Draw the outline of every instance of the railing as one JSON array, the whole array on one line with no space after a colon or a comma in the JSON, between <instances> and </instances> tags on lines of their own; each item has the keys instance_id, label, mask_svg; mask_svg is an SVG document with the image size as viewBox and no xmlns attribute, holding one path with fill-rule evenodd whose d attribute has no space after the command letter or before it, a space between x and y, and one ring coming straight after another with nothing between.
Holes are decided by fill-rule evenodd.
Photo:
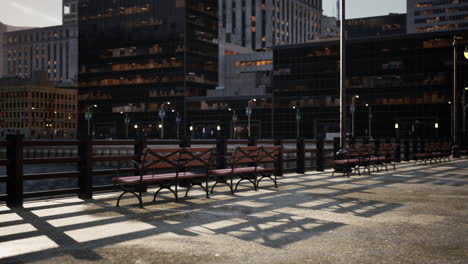
<instances>
[{"instance_id":1,"label":"railing","mask_svg":"<svg viewBox=\"0 0 468 264\"><path fill-rule=\"evenodd\" d=\"M21 207L24 199L70 194L74 194L83 199L90 199L95 191L110 191L118 188L109 180L103 184L95 184L106 177L125 174L135 174L136 170L130 160L138 160L144 148L149 147L190 147L215 147L217 155L216 164L217 168L224 168L226 164L226 156L233 152L234 148L238 146L266 146L271 145L284 146L279 161L275 166L276 175L282 175L286 172L295 172L301 174L312 170L321 171L331 167L333 158L339 147L339 141L314 140L301 138L293 140L276 139L272 140L258 140L254 138L247 140L235 140L220 138L213 140L157 140L141 138L130 140L97 140L89 139L61 141L57 140L24 140L22 135L9 135L6 141L0 141L0 149L6 149L6 157L3 158L0 151L0 167L6 166L6 176L0 176L0 184L6 184L6 194L0 194L0 201L5 201L9 207ZM385 143L395 142L400 144L397 155L397 161L404 160L408 161L414 159L414 154L423 152L425 144L433 141L417 139L413 140L377 139L370 143L376 144L376 150L380 142ZM74 187L51 190L31 191L24 192L23 187L25 181L57 180L58 179L72 180L77 182ZM74 164L76 169L65 171L38 173L24 173L25 165L35 165L42 166L49 164ZM55 155L50 155L44 150L55 148Z\"/></svg>"}]
</instances>

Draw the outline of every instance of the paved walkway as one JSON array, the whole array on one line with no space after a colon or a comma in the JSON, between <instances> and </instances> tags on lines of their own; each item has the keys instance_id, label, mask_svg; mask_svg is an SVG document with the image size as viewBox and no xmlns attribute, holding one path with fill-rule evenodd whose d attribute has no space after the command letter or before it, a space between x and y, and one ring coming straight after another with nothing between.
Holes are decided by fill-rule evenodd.
<instances>
[{"instance_id":1,"label":"paved walkway","mask_svg":"<svg viewBox=\"0 0 468 264\"><path fill-rule=\"evenodd\" d=\"M235 196L228 195L227 188L221 188L209 199L205 199L202 192L194 191L189 197L176 204L167 192L156 203L152 203L151 191L144 197L145 209L138 208L136 199L130 196L122 201L125 206L114 208L117 193L96 194L94 199L86 202L73 198L66 198L28 202L24 209L12 210L0 205L0 263L228 263L445 263L468 263L468 160L456 160L449 163L413 167L413 163L400 163L395 171L385 172L347 178L331 177L331 172L323 173L312 172L305 175L289 174L280 179L279 189L272 188L271 183L265 181L257 193L246 183Z\"/></svg>"}]
</instances>

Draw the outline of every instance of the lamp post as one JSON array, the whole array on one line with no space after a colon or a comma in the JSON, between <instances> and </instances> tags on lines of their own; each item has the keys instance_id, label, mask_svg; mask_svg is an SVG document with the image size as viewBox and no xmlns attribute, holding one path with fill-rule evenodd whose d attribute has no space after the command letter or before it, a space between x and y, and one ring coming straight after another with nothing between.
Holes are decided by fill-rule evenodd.
<instances>
[{"instance_id":1,"label":"lamp post","mask_svg":"<svg viewBox=\"0 0 468 264\"><path fill-rule=\"evenodd\" d=\"M178 140L179 138L179 126L182 120L179 114L179 112L176 112L176 120L175 118L176 124L176 136ZM172 112L175 112L175 110L172 110Z\"/></svg>"},{"instance_id":2,"label":"lamp post","mask_svg":"<svg viewBox=\"0 0 468 264\"><path fill-rule=\"evenodd\" d=\"M399 124L397 121L394 126L395 130L395 134L397 139L399 138Z\"/></svg>"},{"instance_id":3,"label":"lamp post","mask_svg":"<svg viewBox=\"0 0 468 264\"><path fill-rule=\"evenodd\" d=\"M124 121L125 125L125 135L127 139L128 137L128 127L131 120L130 119L128 115L128 113L125 113Z\"/></svg>"},{"instance_id":4,"label":"lamp post","mask_svg":"<svg viewBox=\"0 0 468 264\"><path fill-rule=\"evenodd\" d=\"M355 100L358 99L359 99L359 95L354 95L352 98L351 110L352 118L352 138L356 137L355 136L355 113L354 115L355 111Z\"/></svg>"},{"instance_id":5,"label":"lamp post","mask_svg":"<svg viewBox=\"0 0 468 264\"><path fill-rule=\"evenodd\" d=\"M340 72L340 147L345 149L346 145L346 132L345 134L346 126L346 92L346 37L345 4L345 0L340 0L341 5L340 12Z\"/></svg>"},{"instance_id":6,"label":"lamp post","mask_svg":"<svg viewBox=\"0 0 468 264\"><path fill-rule=\"evenodd\" d=\"M231 108L228 105L227 107L229 108L227 108L229 112L232 112L232 119L233 127L232 131L233 135L232 133L232 138L235 139L236 127L237 115L235 109Z\"/></svg>"},{"instance_id":7,"label":"lamp post","mask_svg":"<svg viewBox=\"0 0 468 264\"><path fill-rule=\"evenodd\" d=\"M93 108L97 108L97 105L91 105L93 106L88 106L87 111L85 113L85 119L87 120L88 126L87 125L88 129L88 136L90 136L91 132L91 121L93 114Z\"/></svg>"},{"instance_id":8,"label":"lamp post","mask_svg":"<svg viewBox=\"0 0 468 264\"><path fill-rule=\"evenodd\" d=\"M140 136L139 135L139 129L137 128L139 128L138 124L135 124L134 127L136 131L136 137Z\"/></svg>"},{"instance_id":9,"label":"lamp post","mask_svg":"<svg viewBox=\"0 0 468 264\"><path fill-rule=\"evenodd\" d=\"M248 117L248 136L250 139L251 135L251 121L252 107L250 106L251 102L256 102L256 99L252 99L248 101L246 109L246 114Z\"/></svg>"},{"instance_id":10,"label":"lamp post","mask_svg":"<svg viewBox=\"0 0 468 264\"><path fill-rule=\"evenodd\" d=\"M463 139L465 140L467 135L466 134L466 112L468 108L468 103L466 99L466 95L468 92L468 87L465 87L463 92L462 103L462 107L463 113L462 111L463 117ZM468 52L466 49L465 52L465 56L468 60Z\"/></svg>"},{"instance_id":11,"label":"lamp post","mask_svg":"<svg viewBox=\"0 0 468 264\"><path fill-rule=\"evenodd\" d=\"M436 138L440 137L439 136L439 129L438 131L439 127L439 123L437 121L434 125Z\"/></svg>"},{"instance_id":12,"label":"lamp post","mask_svg":"<svg viewBox=\"0 0 468 264\"><path fill-rule=\"evenodd\" d=\"M191 134L191 138L193 138L193 132L194 128L192 123L189 128L190 134Z\"/></svg>"},{"instance_id":13,"label":"lamp post","mask_svg":"<svg viewBox=\"0 0 468 264\"><path fill-rule=\"evenodd\" d=\"M368 135L370 139L372 137L371 132L372 134L372 121L373 115L371 106L368 104L366 104L366 107L368 107Z\"/></svg>"},{"instance_id":14,"label":"lamp post","mask_svg":"<svg viewBox=\"0 0 468 264\"><path fill-rule=\"evenodd\" d=\"M159 113L158 113L161 120L161 139L164 139L164 120L166 113L164 110L164 106L167 104L168 105L172 104L170 102L166 102L161 105L161 109L159 111Z\"/></svg>"},{"instance_id":15,"label":"lamp post","mask_svg":"<svg viewBox=\"0 0 468 264\"><path fill-rule=\"evenodd\" d=\"M299 108L295 106L293 106L293 109L296 109L296 124L297 138L301 137L300 136L300 126L301 114Z\"/></svg>"},{"instance_id":16,"label":"lamp post","mask_svg":"<svg viewBox=\"0 0 468 264\"><path fill-rule=\"evenodd\" d=\"M460 93L457 91L458 71L458 65L457 60L458 56L457 47L457 40L462 38L460 37L454 36L453 43L453 97L452 114L453 118L452 127L452 137L455 144L459 144L459 122L458 118L459 110L459 97ZM464 56L468 61L468 46L465 46ZM463 112L463 117L465 112L465 104L462 102L461 104ZM464 137L464 130L462 134Z\"/></svg>"}]
</instances>

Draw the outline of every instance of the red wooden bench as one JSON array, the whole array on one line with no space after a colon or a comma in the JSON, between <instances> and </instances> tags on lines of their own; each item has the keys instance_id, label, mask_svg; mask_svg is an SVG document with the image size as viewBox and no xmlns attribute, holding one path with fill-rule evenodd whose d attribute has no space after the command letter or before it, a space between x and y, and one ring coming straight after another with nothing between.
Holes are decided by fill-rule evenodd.
<instances>
[{"instance_id":1,"label":"red wooden bench","mask_svg":"<svg viewBox=\"0 0 468 264\"><path fill-rule=\"evenodd\" d=\"M239 185L243 181L248 181L253 184L254 190L258 190L258 185L261 180L265 178L271 179L277 188L277 180L274 174L274 168L266 166L269 164L275 164L278 160L279 156L281 153L282 148L278 146L272 147L251 146L247 147L237 147L231 156L227 158L228 168L212 170L210 173L215 182L210 192L213 193L215 186L219 183L225 184L229 187L232 194L236 191ZM234 187L234 179L238 179L238 180Z\"/></svg>"},{"instance_id":2,"label":"red wooden bench","mask_svg":"<svg viewBox=\"0 0 468 264\"><path fill-rule=\"evenodd\" d=\"M154 186L159 187L154 196L153 201L155 201L157 196L161 190L166 189L173 193L178 203L178 187L181 180L189 184L184 185L187 187L186 196L188 192L194 185L198 185L202 187L208 195L208 171L211 167L213 148L153 148L155 149L148 148L144 150L139 162L134 162L136 163L140 176L113 177L113 181L121 187L123 191L116 202L118 207L120 200L124 194L130 193L136 196L139 201L140 207L143 207L142 198L141 194L146 191L148 186ZM196 168L205 168L205 172L197 172L192 170ZM206 182L206 187L203 187L202 182Z\"/></svg>"}]
</instances>

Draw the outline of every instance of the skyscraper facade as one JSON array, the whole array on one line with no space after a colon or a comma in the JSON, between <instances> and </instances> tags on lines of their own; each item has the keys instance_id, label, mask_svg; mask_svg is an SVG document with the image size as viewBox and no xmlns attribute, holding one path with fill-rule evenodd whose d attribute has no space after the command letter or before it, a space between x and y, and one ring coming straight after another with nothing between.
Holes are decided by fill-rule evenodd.
<instances>
[{"instance_id":1,"label":"skyscraper facade","mask_svg":"<svg viewBox=\"0 0 468 264\"><path fill-rule=\"evenodd\" d=\"M77 24L78 20L78 0L63 0L63 6L62 4L63 10L63 24Z\"/></svg>"},{"instance_id":2,"label":"skyscraper facade","mask_svg":"<svg viewBox=\"0 0 468 264\"><path fill-rule=\"evenodd\" d=\"M408 33L455 30L462 29L468 29L468 0L407 0L407 19Z\"/></svg>"},{"instance_id":3,"label":"skyscraper facade","mask_svg":"<svg viewBox=\"0 0 468 264\"><path fill-rule=\"evenodd\" d=\"M124 126L137 126L139 131L131 130L130 135L141 132L149 136L160 136L164 128L166 135L184 134L186 129L186 97L205 96L208 89L214 89L218 83L218 13L216 0L178 0L174 1L142 0L135 1L85 0L80 2L79 11L79 29L80 33L79 44L79 94L81 112L86 111L90 105L97 105L94 111L93 120L96 135L123 136ZM175 131L175 122L181 123L179 131ZM123 116L129 116L125 124ZM161 120L167 120L163 126Z\"/></svg>"},{"instance_id":4,"label":"skyscraper facade","mask_svg":"<svg viewBox=\"0 0 468 264\"><path fill-rule=\"evenodd\" d=\"M254 50L259 50L276 45L292 44L303 43L320 35L321 28L322 0L219 0L220 30L220 38L222 42L231 43Z\"/></svg>"},{"instance_id":5,"label":"skyscraper facade","mask_svg":"<svg viewBox=\"0 0 468 264\"><path fill-rule=\"evenodd\" d=\"M39 71L46 72L49 80L63 83L65 85L72 86L76 83L78 70L77 66L78 52L77 42L78 38L78 32L76 24L66 24L68 25L31 29L3 33L3 67L4 76L26 78L31 78L34 72Z\"/></svg>"}]
</instances>

